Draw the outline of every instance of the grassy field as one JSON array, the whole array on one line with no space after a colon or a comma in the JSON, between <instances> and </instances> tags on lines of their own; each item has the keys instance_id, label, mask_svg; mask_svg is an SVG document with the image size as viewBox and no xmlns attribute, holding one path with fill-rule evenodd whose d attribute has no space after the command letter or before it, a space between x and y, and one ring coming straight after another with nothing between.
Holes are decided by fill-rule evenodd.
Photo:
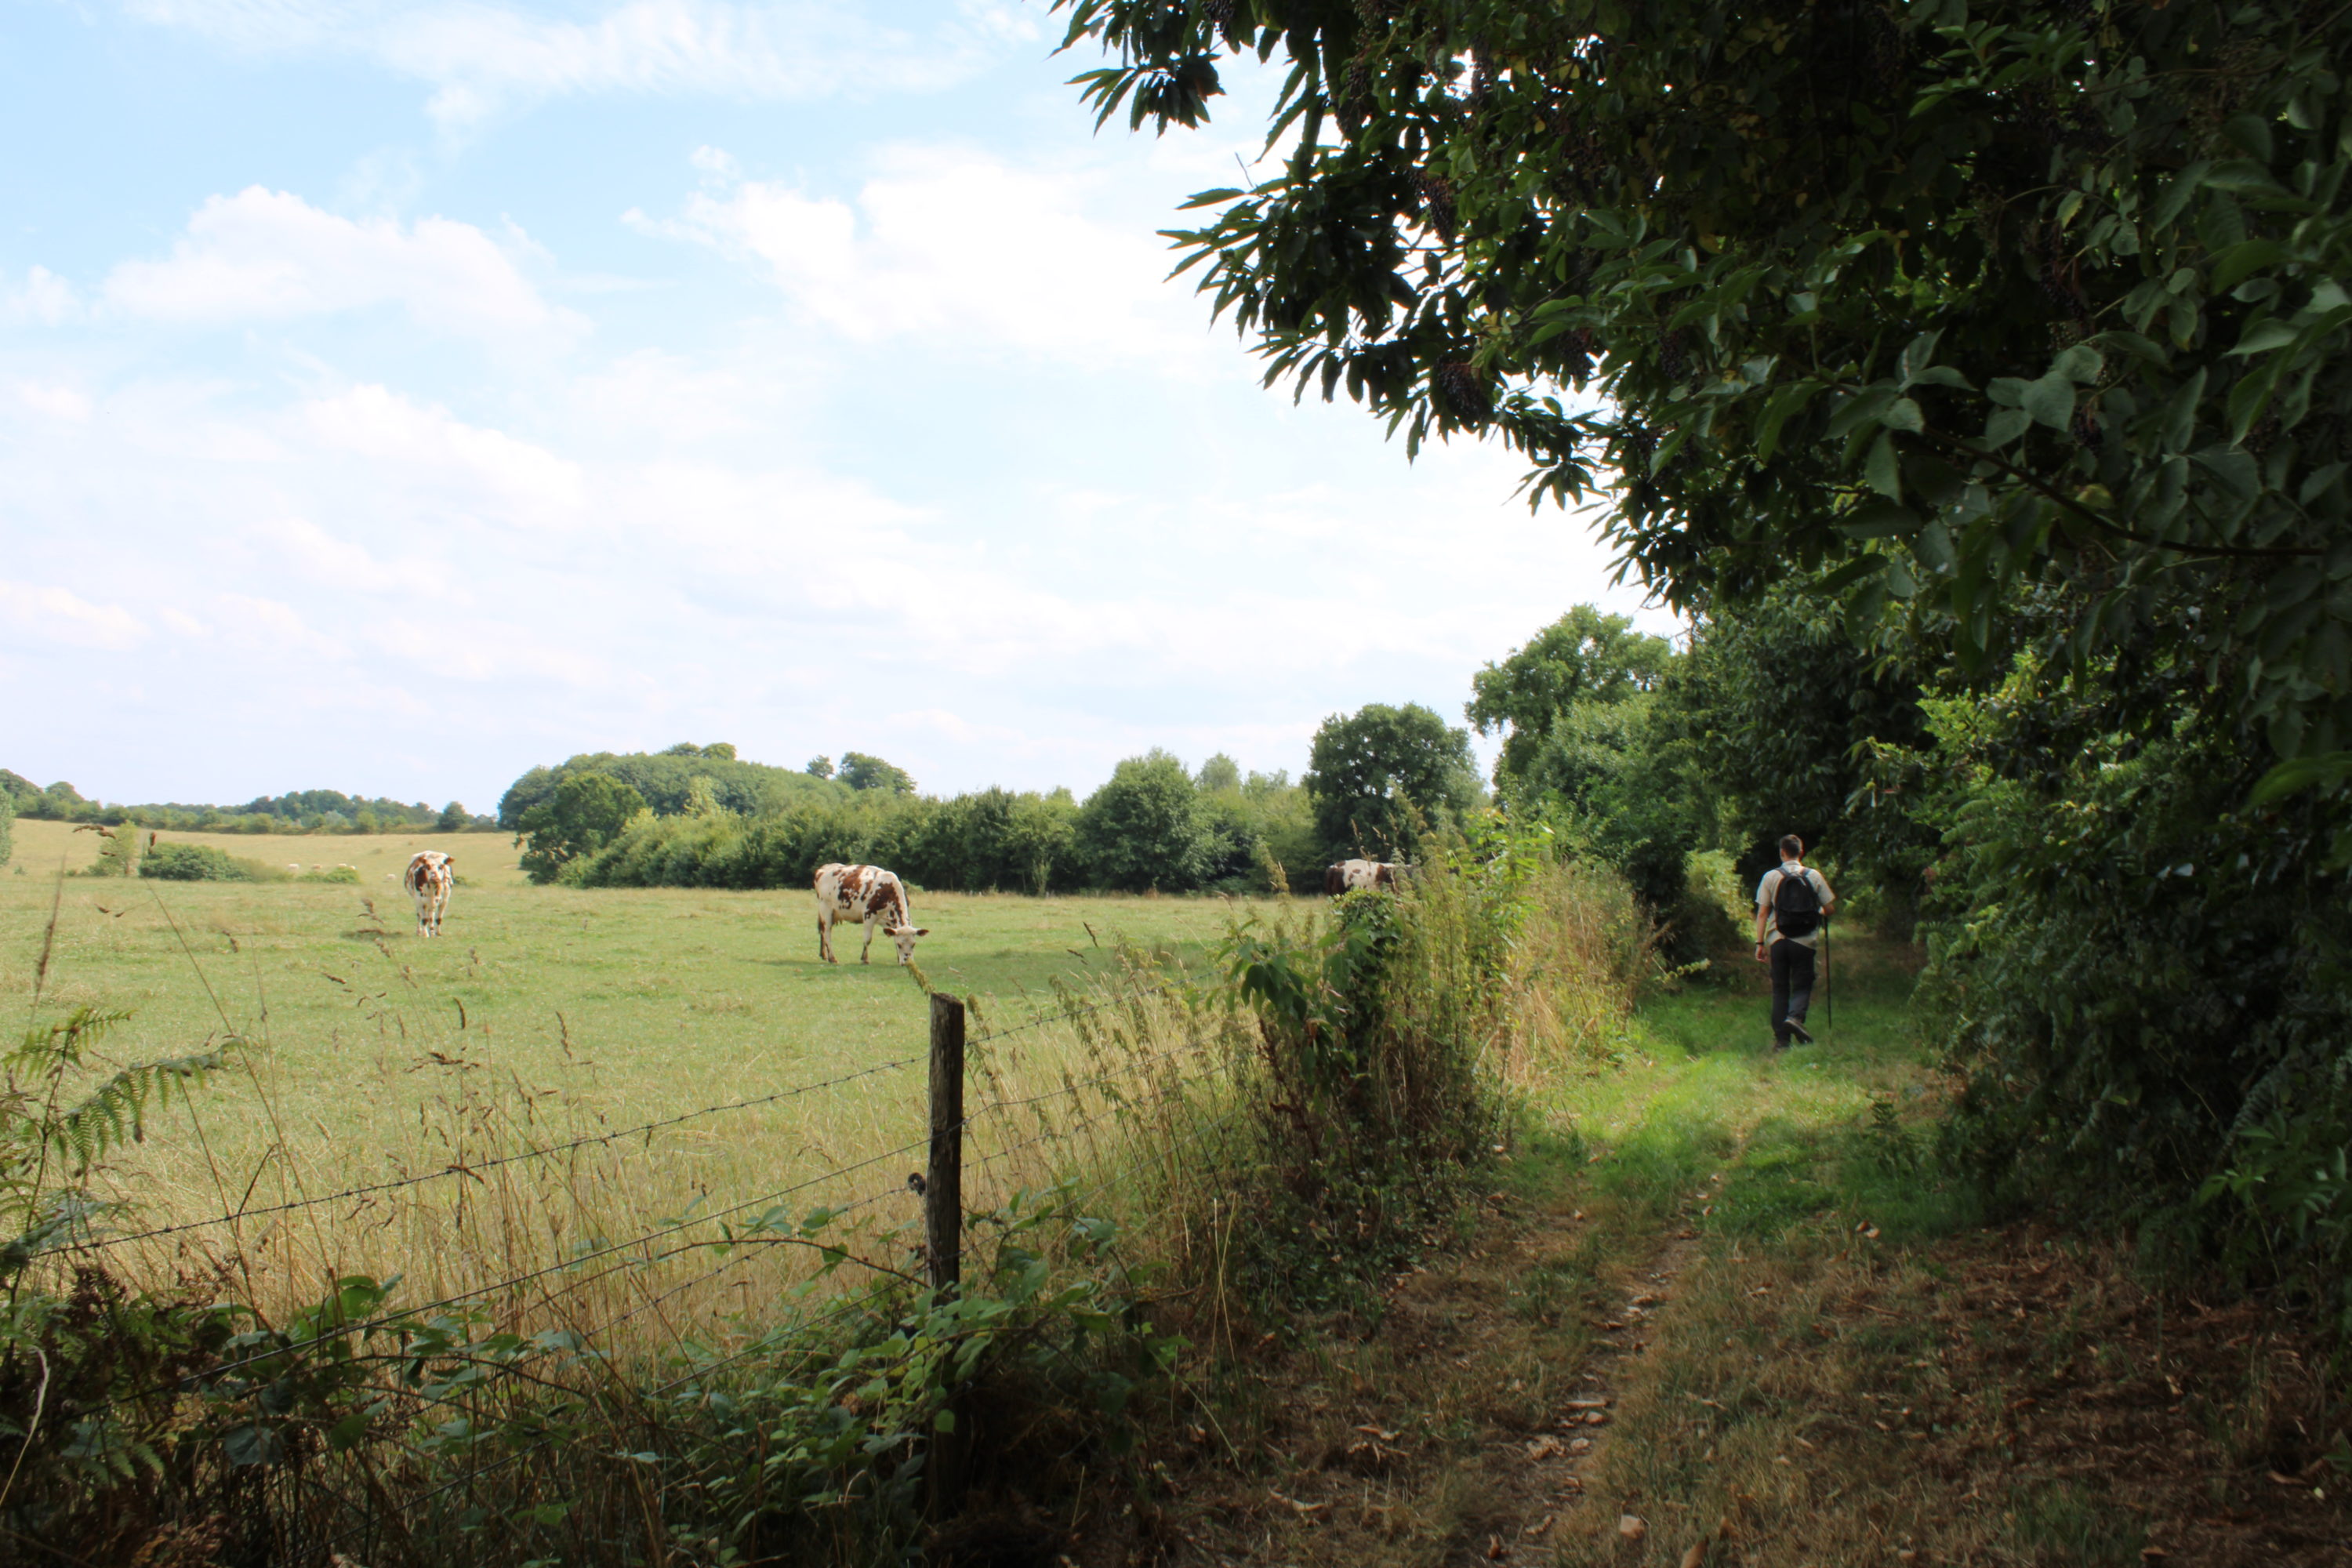
<instances>
[{"instance_id":1,"label":"grassy field","mask_svg":"<svg viewBox=\"0 0 2352 1568\"><path fill-rule=\"evenodd\" d=\"M701 1204L712 1210L907 1145L923 1128L927 997L882 942L870 967L855 962L858 927L836 930L839 966L821 963L808 892L585 891L527 886L506 837L414 833L355 838L173 835L273 865L354 865L361 883L179 883L58 876L95 859L97 839L56 823L19 822L13 866L0 876L0 1000L25 1021L50 1022L84 1005L131 1014L105 1044L115 1061L176 1056L233 1036L253 1047L109 1175L150 1225L280 1204L787 1089L914 1058L833 1089L697 1121L551 1167L504 1167L495 1181L444 1181L426 1190L142 1243L144 1269L184 1271L275 1257L274 1273L295 1280L326 1270L393 1271L450 1286L572 1245L584 1227L609 1234ZM929 930L916 963L935 987L977 999L976 1035L1054 1010L1057 986L1088 992L1118 971L1122 939L1169 964L1192 964L1244 907L1217 900L918 894L915 911ZM1068 1028L1041 1027L982 1052L1008 1098L1076 1073L1082 1044ZM462 875L440 941L417 939L410 903L391 878L416 847L452 849ZM835 1204L904 1182L898 1162L795 1194L795 1202ZM49 971L34 997L45 942Z\"/></svg>"}]
</instances>

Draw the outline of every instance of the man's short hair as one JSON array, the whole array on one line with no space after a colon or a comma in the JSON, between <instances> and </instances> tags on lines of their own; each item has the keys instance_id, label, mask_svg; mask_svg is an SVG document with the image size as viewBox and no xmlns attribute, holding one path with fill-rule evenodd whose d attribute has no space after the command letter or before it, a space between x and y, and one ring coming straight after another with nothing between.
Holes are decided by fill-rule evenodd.
<instances>
[{"instance_id":1,"label":"man's short hair","mask_svg":"<svg viewBox=\"0 0 2352 1568\"><path fill-rule=\"evenodd\" d=\"M1792 834L1782 837L1780 841L1779 847L1783 859L1796 859L1801 858L1804 847L1801 839L1797 836Z\"/></svg>"}]
</instances>

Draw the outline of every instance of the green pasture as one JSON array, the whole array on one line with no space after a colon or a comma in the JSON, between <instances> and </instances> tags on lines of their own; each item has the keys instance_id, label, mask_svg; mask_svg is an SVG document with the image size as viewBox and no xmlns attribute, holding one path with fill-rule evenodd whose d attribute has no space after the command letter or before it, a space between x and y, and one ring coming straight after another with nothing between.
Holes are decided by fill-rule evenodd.
<instances>
[{"instance_id":1,"label":"green pasture","mask_svg":"<svg viewBox=\"0 0 2352 1568\"><path fill-rule=\"evenodd\" d=\"M19 1023L54 1021L80 1005L130 1012L105 1048L120 1061L182 1055L233 1034L256 1048L196 1098L194 1122L176 1106L112 1178L153 1219L267 1203L777 1091L924 1053L929 1003L883 937L869 966L856 961L863 928L836 927L837 966L820 962L810 891L572 890L525 884L505 837L404 833L369 837L171 835L271 864L354 865L360 883L188 883L63 876L95 860L97 839L46 821L18 823L15 860L0 879L0 999ZM1221 899L917 893L918 965L934 987L979 999L979 1029L1007 1026L1055 1008L1057 985L1084 991L1116 966L1121 940L1192 964L1246 906ZM687 1190L723 1197L803 1167L824 1170L907 1142L924 1123L920 1063L830 1091L692 1124L645 1145L662 1157L661 1202ZM392 877L420 847L454 851L461 874L440 940L417 938L412 905ZM1040 1028L996 1050L1011 1079L1052 1079L1068 1034ZM49 973L35 1005L35 976L46 943ZM643 1163L612 1181L648 1180Z\"/></svg>"}]
</instances>

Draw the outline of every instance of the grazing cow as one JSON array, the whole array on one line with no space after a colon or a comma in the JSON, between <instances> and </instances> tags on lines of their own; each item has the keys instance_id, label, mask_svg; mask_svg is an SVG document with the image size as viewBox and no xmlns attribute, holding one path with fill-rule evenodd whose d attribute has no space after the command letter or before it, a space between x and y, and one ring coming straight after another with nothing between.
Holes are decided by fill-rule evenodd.
<instances>
[{"instance_id":1,"label":"grazing cow","mask_svg":"<svg viewBox=\"0 0 2352 1568\"><path fill-rule=\"evenodd\" d=\"M894 873L874 866L834 864L819 868L814 882L821 960L837 963L830 941L830 930L836 920L866 925L860 963L868 963L872 937L877 927L897 944L899 964L909 963L916 939L929 934L928 928L914 928L905 886Z\"/></svg>"},{"instance_id":2,"label":"grazing cow","mask_svg":"<svg viewBox=\"0 0 2352 1568\"><path fill-rule=\"evenodd\" d=\"M439 851L416 852L409 864L402 884L415 900L421 936L437 938L454 882L453 858Z\"/></svg>"},{"instance_id":3,"label":"grazing cow","mask_svg":"<svg viewBox=\"0 0 2352 1568\"><path fill-rule=\"evenodd\" d=\"M1326 868L1325 892L1332 897L1347 891L1375 888L1394 888L1398 884L1400 868L1396 864L1357 859L1352 859Z\"/></svg>"}]
</instances>

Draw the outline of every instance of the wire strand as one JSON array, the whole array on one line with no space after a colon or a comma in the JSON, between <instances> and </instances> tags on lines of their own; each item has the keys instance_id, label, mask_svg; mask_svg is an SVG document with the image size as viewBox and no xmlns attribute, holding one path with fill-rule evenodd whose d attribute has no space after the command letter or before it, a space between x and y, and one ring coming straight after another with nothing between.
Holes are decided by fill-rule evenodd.
<instances>
[{"instance_id":1,"label":"wire strand","mask_svg":"<svg viewBox=\"0 0 2352 1568\"><path fill-rule=\"evenodd\" d=\"M355 1186L332 1194L276 1205L240 1209L213 1216L100 1239L62 1243L32 1254L35 1258L68 1251L99 1251L140 1241L281 1214L419 1185L457 1176L469 1176L509 1164L552 1158L586 1147L605 1145L645 1135L706 1116L754 1108L815 1092L909 1066L927 1058L908 1056L817 1083L799 1086L764 1096L708 1107L604 1134L585 1136L560 1144L468 1163L454 1164L425 1174Z\"/></svg>"},{"instance_id":2,"label":"wire strand","mask_svg":"<svg viewBox=\"0 0 2352 1568\"><path fill-rule=\"evenodd\" d=\"M730 1216L928 1146L929 1136L723 1209L677 1220L618 1242L608 1243L568 1259L451 1294L395 1313L340 1324L310 1339L278 1346L132 1394L109 1400L100 1410L116 1408L190 1382L218 1375L352 1334L362 1334L411 1321L423 1314L451 1307L573 1268L594 1258L611 1256L656 1239Z\"/></svg>"}]
</instances>

